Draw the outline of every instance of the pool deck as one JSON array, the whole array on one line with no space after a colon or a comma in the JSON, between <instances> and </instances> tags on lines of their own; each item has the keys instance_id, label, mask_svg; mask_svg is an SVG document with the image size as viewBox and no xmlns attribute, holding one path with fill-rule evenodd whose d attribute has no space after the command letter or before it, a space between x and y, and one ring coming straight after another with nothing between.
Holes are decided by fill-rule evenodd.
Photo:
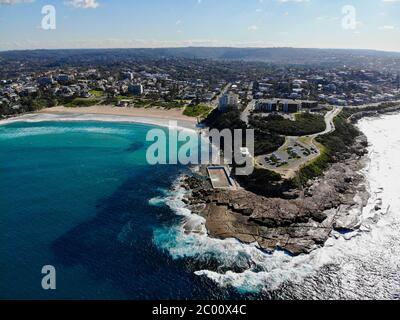
<instances>
[{"instance_id":1,"label":"pool deck","mask_svg":"<svg viewBox=\"0 0 400 320\"><path fill-rule=\"evenodd\" d=\"M211 183L214 189L236 189L235 183L233 181L229 176L229 174L226 167L222 166L211 166L207 168L207 170L208 174L211 181Z\"/></svg>"}]
</instances>

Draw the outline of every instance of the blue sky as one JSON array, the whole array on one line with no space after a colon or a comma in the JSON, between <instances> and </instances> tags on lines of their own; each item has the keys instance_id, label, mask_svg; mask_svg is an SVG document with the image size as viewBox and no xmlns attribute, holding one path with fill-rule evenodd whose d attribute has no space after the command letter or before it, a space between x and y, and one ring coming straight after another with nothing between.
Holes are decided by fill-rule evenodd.
<instances>
[{"instance_id":1,"label":"blue sky","mask_svg":"<svg viewBox=\"0 0 400 320\"><path fill-rule=\"evenodd\" d=\"M400 0L160 0L0 0L0 50L47 48L100 48L202 46L271 47L281 46L331 48L359 48L400 51ZM56 30L42 30L41 23L43 16L41 8L46 5L53 5L56 10ZM355 15L350 17L349 11L341 12L346 5L354 9ZM343 28L343 20L348 21L349 16L353 23L350 28L348 23Z\"/></svg>"}]
</instances>

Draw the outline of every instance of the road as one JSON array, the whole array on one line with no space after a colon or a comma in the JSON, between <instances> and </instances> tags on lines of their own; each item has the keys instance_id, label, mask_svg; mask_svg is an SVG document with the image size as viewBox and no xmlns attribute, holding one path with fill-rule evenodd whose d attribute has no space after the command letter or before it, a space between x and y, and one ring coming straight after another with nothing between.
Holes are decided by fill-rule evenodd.
<instances>
[{"instance_id":1,"label":"road","mask_svg":"<svg viewBox=\"0 0 400 320\"><path fill-rule=\"evenodd\" d=\"M283 178L288 179L293 178L298 171L305 165L313 161L321 155L321 151L315 141L318 136L324 135L335 131L334 118L344 109L341 107L336 107L325 115L325 119L326 129L322 132L313 135L305 136L287 136L284 145L276 152L272 154L257 157L257 164L266 169L279 173ZM316 150L316 151L307 156L303 156L299 159L293 160L288 160L288 164L281 167L277 167L267 163L266 159L270 157L274 154L277 154L286 161L288 158L287 150L290 146L293 149L299 148L295 146L297 145L309 150Z\"/></svg>"},{"instance_id":2,"label":"road","mask_svg":"<svg viewBox=\"0 0 400 320\"><path fill-rule=\"evenodd\" d=\"M232 85L232 83L228 83L221 92L218 96L217 95L213 101L211 101L210 106L214 109L216 109L218 106L220 97L221 97L228 92Z\"/></svg>"},{"instance_id":3,"label":"road","mask_svg":"<svg viewBox=\"0 0 400 320\"><path fill-rule=\"evenodd\" d=\"M250 113L255 109L256 100L253 99L247 106L243 112L242 112L241 116L241 120L248 124L249 120Z\"/></svg>"},{"instance_id":4,"label":"road","mask_svg":"<svg viewBox=\"0 0 400 320\"><path fill-rule=\"evenodd\" d=\"M343 109L343 107L333 107L333 110L328 112L325 116L325 121L326 127L325 131L312 135L309 137L315 138L322 135L330 133L334 131L335 131L334 119L337 115L341 113Z\"/></svg>"}]
</instances>

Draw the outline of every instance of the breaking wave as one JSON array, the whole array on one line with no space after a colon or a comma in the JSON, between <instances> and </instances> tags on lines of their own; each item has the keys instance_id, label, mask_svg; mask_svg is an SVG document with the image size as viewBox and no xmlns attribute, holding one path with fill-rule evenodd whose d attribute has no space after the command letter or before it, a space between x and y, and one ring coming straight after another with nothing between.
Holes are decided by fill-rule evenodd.
<instances>
[{"instance_id":1,"label":"breaking wave","mask_svg":"<svg viewBox=\"0 0 400 320\"><path fill-rule=\"evenodd\" d=\"M393 299L400 291L400 281L398 277L400 262L400 197L398 193L400 189L400 166L398 161L400 154L400 139L397 128L400 119L400 115L390 115L377 119L365 119L360 122L359 127L367 136L371 144L369 151L370 160L363 172L366 176L371 197L361 217L361 228L354 232L343 234L334 231L324 247L316 250L309 254L293 257L282 251L276 251L271 254L259 250L256 244L244 244L234 239L220 240L208 237L204 219L190 212L182 201L185 191L178 188L160 201L169 206L175 213L183 218L182 223L171 228L155 229L153 242L159 247L167 252L175 259L195 259L200 268L193 272L198 276L207 277L223 287L233 287L241 293L255 293L278 292L278 298L308 299Z\"/></svg>"},{"instance_id":2,"label":"breaking wave","mask_svg":"<svg viewBox=\"0 0 400 320\"><path fill-rule=\"evenodd\" d=\"M129 123L139 123L170 128L171 126L171 121L160 118L144 117L138 117L118 115L94 114L81 114L77 109L77 113L55 114L39 113L41 114L30 114L22 115L4 120L0 120L0 126L2 125L23 122L29 123L52 122L80 122L85 121L106 122ZM178 127L172 126L180 131L185 131L195 133L196 126L194 124L184 123L178 120Z\"/></svg>"},{"instance_id":3,"label":"breaking wave","mask_svg":"<svg viewBox=\"0 0 400 320\"><path fill-rule=\"evenodd\" d=\"M119 135L132 134L132 132L128 130L106 127L93 127L81 126L72 128L70 127L47 127L41 127L15 128L12 133L8 133L7 130L2 130L0 126L0 139L11 139L24 137L31 136L36 136L53 134L76 133L88 133L111 134L115 134Z\"/></svg>"}]
</instances>

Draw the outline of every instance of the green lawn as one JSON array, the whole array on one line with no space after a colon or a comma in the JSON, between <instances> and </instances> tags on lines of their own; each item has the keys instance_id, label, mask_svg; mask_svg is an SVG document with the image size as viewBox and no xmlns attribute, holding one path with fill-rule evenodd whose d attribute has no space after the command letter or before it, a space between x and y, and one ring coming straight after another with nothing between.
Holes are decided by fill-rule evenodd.
<instances>
[{"instance_id":1,"label":"green lawn","mask_svg":"<svg viewBox=\"0 0 400 320\"><path fill-rule=\"evenodd\" d=\"M90 94L96 98L99 98L104 96L104 91L100 90L93 90L89 91Z\"/></svg>"},{"instance_id":2,"label":"green lawn","mask_svg":"<svg viewBox=\"0 0 400 320\"><path fill-rule=\"evenodd\" d=\"M65 105L67 107L87 107L92 106L97 104L102 100L95 98L75 98L75 99Z\"/></svg>"},{"instance_id":3,"label":"green lawn","mask_svg":"<svg viewBox=\"0 0 400 320\"><path fill-rule=\"evenodd\" d=\"M167 102L163 101L156 101L151 104L151 105L155 107L161 107L167 109L180 109L185 107L185 103L180 101L171 101Z\"/></svg>"},{"instance_id":4,"label":"green lawn","mask_svg":"<svg viewBox=\"0 0 400 320\"><path fill-rule=\"evenodd\" d=\"M259 128L267 130L276 134L287 136L301 136L308 135L321 132L325 130L326 126L323 116L315 114L300 113L295 115L295 121L292 121L283 117L280 115L270 115L267 117L260 117L256 115L250 118L250 124L255 128Z\"/></svg>"},{"instance_id":5,"label":"green lawn","mask_svg":"<svg viewBox=\"0 0 400 320\"><path fill-rule=\"evenodd\" d=\"M204 118L212 111L212 107L202 104L198 104L200 105L192 106L187 106L184 111L184 115L191 117L197 117Z\"/></svg>"}]
</instances>

